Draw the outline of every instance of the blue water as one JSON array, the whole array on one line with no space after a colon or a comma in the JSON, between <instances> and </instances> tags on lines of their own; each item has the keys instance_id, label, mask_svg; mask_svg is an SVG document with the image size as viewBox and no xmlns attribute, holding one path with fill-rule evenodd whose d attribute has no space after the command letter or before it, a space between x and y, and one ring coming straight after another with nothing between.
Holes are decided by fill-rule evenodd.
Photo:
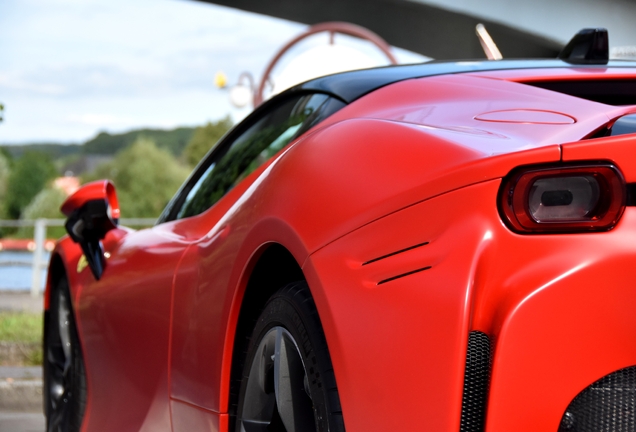
<instances>
[{"instance_id":1,"label":"blue water","mask_svg":"<svg viewBox=\"0 0 636 432\"><path fill-rule=\"evenodd\" d=\"M31 252L0 251L0 290L30 290L32 281L32 268L30 265L26 266L11 266L7 267L2 263L13 262L26 262L31 263L33 255ZM46 278L46 269L41 269L41 290L44 289ZM48 263L49 253L45 253L44 262Z\"/></svg>"}]
</instances>

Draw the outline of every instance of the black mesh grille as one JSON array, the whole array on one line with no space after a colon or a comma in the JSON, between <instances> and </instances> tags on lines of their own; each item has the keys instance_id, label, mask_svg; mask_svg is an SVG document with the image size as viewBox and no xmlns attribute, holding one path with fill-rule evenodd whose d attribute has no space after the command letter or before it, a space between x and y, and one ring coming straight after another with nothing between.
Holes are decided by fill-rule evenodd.
<instances>
[{"instance_id":1,"label":"black mesh grille","mask_svg":"<svg viewBox=\"0 0 636 432\"><path fill-rule=\"evenodd\" d=\"M604 377L583 390L569 405L562 419L558 432L636 432L636 365L618 371Z\"/></svg>"},{"instance_id":2,"label":"black mesh grille","mask_svg":"<svg viewBox=\"0 0 636 432\"><path fill-rule=\"evenodd\" d=\"M490 340L486 334L478 331L472 331L469 336L464 383L462 407L460 432L481 432L484 428L485 411L488 392L490 371L491 353Z\"/></svg>"}]
</instances>

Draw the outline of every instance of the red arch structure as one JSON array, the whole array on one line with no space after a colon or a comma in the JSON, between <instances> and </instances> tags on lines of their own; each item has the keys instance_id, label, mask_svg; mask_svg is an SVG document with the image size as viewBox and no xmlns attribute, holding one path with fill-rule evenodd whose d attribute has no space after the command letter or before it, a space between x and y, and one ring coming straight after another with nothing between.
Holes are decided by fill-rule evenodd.
<instances>
[{"instance_id":1,"label":"red arch structure","mask_svg":"<svg viewBox=\"0 0 636 432\"><path fill-rule=\"evenodd\" d=\"M335 34L338 33L356 37L373 43L387 58L391 64L398 64L397 60L392 53L390 49L390 45L378 35L371 31L358 25L342 22L327 22L314 25L307 30L291 40L279 50L269 63L265 70L258 87L254 93L254 108L263 102L263 93L266 85L275 66L288 50L301 41L316 34L327 32L331 35L332 42Z\"/></svg>"}]
</instances>

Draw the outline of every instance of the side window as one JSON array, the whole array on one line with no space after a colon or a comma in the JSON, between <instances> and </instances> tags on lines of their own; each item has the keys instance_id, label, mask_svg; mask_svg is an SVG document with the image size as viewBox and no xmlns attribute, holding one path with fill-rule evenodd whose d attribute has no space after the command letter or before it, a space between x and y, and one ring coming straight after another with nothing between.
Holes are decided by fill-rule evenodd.
<instances>
[{"instance_id":1,"label":"side window","mask_svg":"<svg viewBox=\"0 0 636 432\"><path fill-rule=\"evenodd\" d=\"M282 103L261 117L231 143L214 154L203 174L197 179L189 190L176 215L177 219L193 216L201 213L213 205L237 184L283 148L294 138L342 107L343 103L324 94L315 94L294 97Z\"/></svg>"}]
</instances>

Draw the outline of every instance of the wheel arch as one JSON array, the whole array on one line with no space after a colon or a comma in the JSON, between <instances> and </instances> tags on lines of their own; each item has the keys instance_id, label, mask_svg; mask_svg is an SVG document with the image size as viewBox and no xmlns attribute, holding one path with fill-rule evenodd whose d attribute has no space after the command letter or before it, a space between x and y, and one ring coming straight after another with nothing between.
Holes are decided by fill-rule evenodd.
<instances>
[{"instance_id":1,"label":"wheel arch","mask_svg":"<svg viewBox=\"0 0 636 432\"><path fill-rule=\"evenodd\" d=\"M241 377L243 368L243 359L249 343L249 338L260 315L270 297L282 287L292 282L306 279L300 264L288 248L279 243L266 243L253 256L253 261L247 269L251 269L245 278L246 284L242 298L235 329L230 376L229 397L230 431L233 426L237 408Z\"/></svg>"}]
</instances>

